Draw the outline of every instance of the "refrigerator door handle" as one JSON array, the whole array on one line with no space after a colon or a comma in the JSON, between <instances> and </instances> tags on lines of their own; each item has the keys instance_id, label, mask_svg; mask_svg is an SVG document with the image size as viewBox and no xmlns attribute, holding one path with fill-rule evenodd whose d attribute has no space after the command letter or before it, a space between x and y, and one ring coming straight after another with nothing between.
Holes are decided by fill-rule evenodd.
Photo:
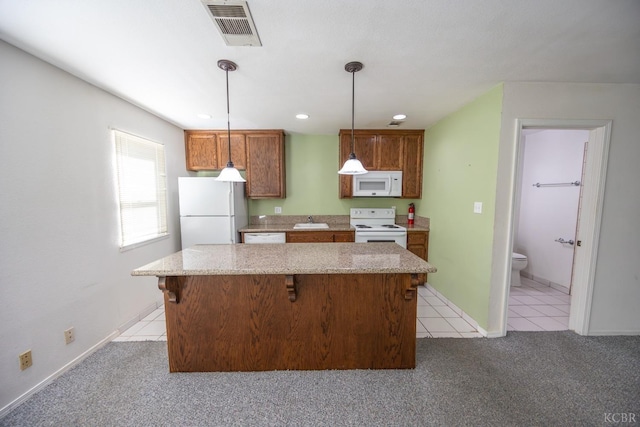
<instances>
[{"instance_id":1,"label":"refrigerator door handle","mask_svg":"<svg viewBox=\"0 0 640 427\"><path fill-rule=\"evenodd\" d=\"M228 195L230 213L232 216L235 214L233 206L234 206L233 193L233 191L231 191L231 186ZM236 233L235 226L235 221L231 221L230 232L230 244L234 244L234 233ZM231 185L233 184L232 182Z\"/></svg>"}]
</instances>

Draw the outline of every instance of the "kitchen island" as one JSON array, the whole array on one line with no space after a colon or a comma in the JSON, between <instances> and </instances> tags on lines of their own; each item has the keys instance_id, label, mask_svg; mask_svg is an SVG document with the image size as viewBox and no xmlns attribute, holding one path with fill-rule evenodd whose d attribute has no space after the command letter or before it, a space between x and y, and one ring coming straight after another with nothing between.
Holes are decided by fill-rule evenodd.
<instances>
[{"instance_id":1,"label":"kitchen island","mask_svg":"<svg viewBox=\"0 0 640 427\"><path fill-rule=\"evenodd\" d=\"M133 276L158 276L160 290L164 291L169 367L171 372L415 368L417 289L420 273L434 273L436 268L394 243L288 243L284 244L228 245L197 245L133 270Z\"/></svg>"}]
</instances>

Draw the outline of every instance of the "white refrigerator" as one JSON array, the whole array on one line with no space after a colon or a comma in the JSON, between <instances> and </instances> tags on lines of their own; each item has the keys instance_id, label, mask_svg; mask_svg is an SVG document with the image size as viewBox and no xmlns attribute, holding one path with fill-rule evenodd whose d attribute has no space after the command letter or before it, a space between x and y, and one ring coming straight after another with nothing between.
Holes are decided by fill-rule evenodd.
<instances>
[{"instance_id":1,"label":"white refrigerator","mask_svg":"<svg viewBox=\"0 0 640 427\"><path fill-rule=\"evenodd\" d=\"M198 244L227 244L240 243L240 235L239 230L248 224L247 202L245 198L245 184L240 182L226 182L216 181L214 177L179 177L179 202L182 249Z\"/></svg>"}]
</instances>

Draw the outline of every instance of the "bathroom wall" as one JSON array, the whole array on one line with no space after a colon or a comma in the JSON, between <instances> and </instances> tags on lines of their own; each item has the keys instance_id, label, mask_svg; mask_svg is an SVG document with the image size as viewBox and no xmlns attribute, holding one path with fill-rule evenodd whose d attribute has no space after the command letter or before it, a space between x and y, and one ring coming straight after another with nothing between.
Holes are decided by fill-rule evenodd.
<instances>
[{"instance_id":1,"label":"bathroom wall","mask_svg":"<svg viewBox=\"0 0 640 427\"><path fill-rule=\"evenodd\" d=\"M640 334L640 263L640 229L637 224L640 213L640 177L640 145L637 138L640 132L640 84L532 83L509 83L505 83L502 107L502 121L497 176L490 304L489 336L498 336L506 330L507 284L510 271L512 244L511 237L515 179L517 119L558 120L612 120L612 126L608 156L597 255L595 262L593 289L588 322L585 333L589 335ZM586 212L582 215L593 215L597 212Z\"/></svg>"},{"instance_id":2,"label":"bathroom wall","mask_svg":"<svg viewBox=\"0 0 640 427\"><path fill-rule=\"evenodd\" d=\"M521 175L519 213L516 231L514 250L528 256L528 264L522 274L543 283L569 291L571 280L574 246L555 242L558 237L575 240L575 234L580 191L581 187L573 186L547 187L534 187L534 183L565 183L581 180L585 144L590 134L585 130L536 130L532 132L524 130L522 149Z\"/></svg>"}]
</instances>

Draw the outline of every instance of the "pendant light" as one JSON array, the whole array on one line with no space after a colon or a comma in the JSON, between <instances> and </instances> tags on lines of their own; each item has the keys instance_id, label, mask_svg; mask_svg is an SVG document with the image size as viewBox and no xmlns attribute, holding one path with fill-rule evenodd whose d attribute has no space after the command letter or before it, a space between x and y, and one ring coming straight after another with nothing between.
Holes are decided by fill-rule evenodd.
<instances>
[{"instance_id":1,"label":"pendant light","mask_svg":"<svg viewBox=\"0 0 640 427\"><path fill-rule=\"evenodd\" d=\"M234 71L237 69L237 65L231 61L222 59L217 62L219 68L225 71L226 75L226 89L227 97L226 95L227 107L228 153L228 162L225 168L220 173L216 179L217 181L236 182L246 182L234 165L231 158L231 146L230 123L229 94L229 82L228 75L229 71Z\"/></svg>"},{"instance_id":2,"label":"pendant light","mask_svg":"<svg viewBox=\"0 0 640 427\"><path fill-rule=\"evenodd\" d=\"M358 175L365 174L368 172L357 158L354 152L354 115L355 93L355 73L359 71L363 68L363 64L359 62L350 62L345 65L345 71L352 73L352 114L351 137L351 151L348 159L338 173L342 175Z\"/></svg>"}]
</instances>

